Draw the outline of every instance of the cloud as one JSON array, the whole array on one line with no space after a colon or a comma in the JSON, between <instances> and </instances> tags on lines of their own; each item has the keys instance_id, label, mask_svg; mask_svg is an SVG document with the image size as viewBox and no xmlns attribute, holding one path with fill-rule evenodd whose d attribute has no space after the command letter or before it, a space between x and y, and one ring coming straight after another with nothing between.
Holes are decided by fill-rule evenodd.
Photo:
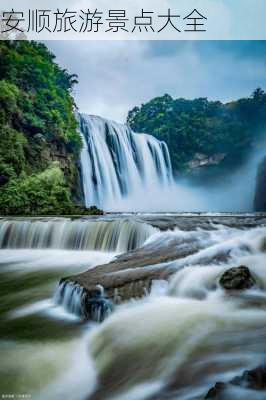
<instances>
[{"instance_id":1,"label":"cloud","mask_svg":"<svg viewBox=\"0 0 266 400\"><path fill-rule=\"evenodd\" d=\"M183 97L187 98L206 97L216 100L227 101L250 95L253 90L259 86L266 88L266 42L259 41L117 41L48 41L47 45L55 53L58 63L73 73L77 73L79 77L79 83L75 89L74 94L77 104L82 112L99 115L112 119L124 122L128 111L133 107L149 100L153 97L168 93L174 97Z\"/></svg>"}]
</instances>

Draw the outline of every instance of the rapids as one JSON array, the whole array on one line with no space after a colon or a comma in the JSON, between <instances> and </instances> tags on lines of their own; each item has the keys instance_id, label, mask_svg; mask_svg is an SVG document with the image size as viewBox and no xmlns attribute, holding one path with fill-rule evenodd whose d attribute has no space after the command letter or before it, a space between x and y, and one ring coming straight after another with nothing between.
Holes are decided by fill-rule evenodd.
<instances>
[{"instance_id":1,"label":"rapids","mask_svg":"<svg viewBox=\"0 0 266 400\"><path fill-rule=\"evenodd\" d=\"M132 219L119 219L109 220L105 218L98 219L88 218L72 220L68 218L43 218L42 220L34 219L3 219L0 219L0 248L19 249L23 248L38 249L60 249L83 250L93 250L123 252L131 250L141 246L150 235L156 231L149 225L142 224Z\"/></svg>"},{"instance_id":2,"label":"rapids","mask_svg":"<svg viewBox=\"0 0 266 400\"><path fill-rule=\"evenodd\" d=\"M239 225L239 217L228 217L232 223L227 226L220 223L227 218L197 216L177 217L167 216L166 221L173 229L167 230L162 216L139 217L126 215L73 220L62 218L22 219L1 219L0 224L0 271L1 287L0 296L1 312L0 329L1 373L0 392L4 393L27 394L33 399L110 400L164 400L201 400L217 381L227 381L246 370L265 363L266 305L266 255L265 251L266 227L257 217L245 216L246 226ZM169 243L181 251L184 246L194 248L192 253L163 263L164 268L171 268L172 274L168 280L154 280L150 294L143 298L117 306L112 314L101 324L83 320L80 314L80 290L69 290L66 295L67 303L60 305L56 297L60 279L76 274L116 259L118 255L129 250L129 257L133 257L137 251L145 255L145 249L161 252ZM226 293L218 284L219 278L226 269L243 264L249 267L257 282L256 287L242 293ZM227 400L265 399L265 393L252 391L252 397L242 388L232 387ZM152 227L148 221L157 221L153 226L164 226L164 230ZM180 222L180 228L170 224L171 220ZM162 267L162 264L154 265L148 263L147 268Z\"/></svg>"},{"instance_id":3,"label":"rapids","mask_svg":"<svg viewBox=\"0 0 266 400\"><path fill-rule=\"evenodd\" d=\"M266 289L265 248L266 228L257 228L246 231L221 227L211 232L198 231L197 235L204 247L195 254L174 262L177 272L172 277L168 285L159 282L149 297L117 308L116 312L90 334L89 341L90 353L94 361L98 375L98 386L90 399L175 399L182 400L203 399L209 389L218 381L227 381L244 371L265 363L266 303ZM248 266L257 280L257 288L241 293L227 294L218 285L219 276L228 268L242 264ZM252 398L241 388L234 387L231 394L227 392L228 400ZM170 235L184 236L186 240L196 232L182 232L178 230ZM252 392L256 399L265 399L266 392ZM168 233L161 233L161 241L168 240ZM148 240L149 244L159 239L157 234Z\"/></svg>"},{"instance_id":4,"label":"rapids","mask_svg":"<svg viewBox=\"0 0 266 400\"><path fill-rule=\"evenodd\" d=\"M150 235L158 230L149 225L137 222L134 218L119 218L115 217L74 219L66 218L18 218L0 218L0 300L1 308L0 331L0 351L1 355L0 372L0 393L9 395L13 393L17 396L27 395L36 398L47 399L48 387L53 386L53 396L57 399L66 398L65 393L60 395L66 383L58 384L75 365L74 376L66 378L68 383L72 382L72 392L69 398L80 400L88 391L88 380L76 387L86 370L91 378L94 372L83 348L87 345L84 338L91 323L85 323L77 316L68 312L68 303L63 307L58 304L55 294L60 279L110 261L118 254L141 246ZM72 306L70 310L78 314L77 310L79 298L70 296L76 307ZM83 355L75 356L78 348ZM78 374L77 361L81 371ZM52 381L56 382L54 388Z\"/></svg>"}]
</instances>

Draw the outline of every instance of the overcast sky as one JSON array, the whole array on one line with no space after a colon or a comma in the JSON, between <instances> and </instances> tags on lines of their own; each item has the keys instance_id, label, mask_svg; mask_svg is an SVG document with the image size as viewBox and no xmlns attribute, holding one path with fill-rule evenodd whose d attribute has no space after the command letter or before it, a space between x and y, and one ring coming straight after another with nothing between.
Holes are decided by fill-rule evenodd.
<instances>
[{"instance_id":1,"label":"overcast sky","mask_svg":"<svg viewBox=\"0 0 266 400\"><path fill-rule=\"evenodd\" d=\"M128 111L136 105L140 105L154 97L167 93L176 98L181 97L187 98L204 97L216 100L227 101L250 95L253 90L259 86L266 89L266 42L259 41L144 41L50 41L45 43L56 56L56 60L61 66L78 75L80 83L75 87L74 96L80 112L98 115L125 123Z\"/></svg>"}]
</instances>

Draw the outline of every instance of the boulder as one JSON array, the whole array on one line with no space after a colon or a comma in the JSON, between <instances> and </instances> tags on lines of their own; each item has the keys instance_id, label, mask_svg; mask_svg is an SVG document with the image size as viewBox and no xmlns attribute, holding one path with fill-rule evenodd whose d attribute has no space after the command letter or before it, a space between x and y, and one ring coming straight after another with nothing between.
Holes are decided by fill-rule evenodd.
<instances>
[{"instance_id":1,"label":"boulder","mask_svg":"<svg viewBox=\"0 0 266 400\"><path fill-rule=\"evenodd\" d=\"M214 387L211 388L205 397L205 399L214 400L233 400L236 398L230 396L230 386L237 386L248 389L255 390L266 390L266 366L260 366L252 370L246 371L240 376L233 378L230 382L226 383L220 382L216 383ZM248 395L246 399L250 398Z\"/></svg>"},{"instance_id":2,"label":"boulder","mask_svg":"<svg viewBox=\"0 0 266 400\"><path fill-rule=\"evenodd\" d=\"M255 285L256 283L248 267L244 266L240 266L238 267L234 267L229 269L224 272L220 278L219 283L225 290L242 290L249 289Z\"/></svg>"},{"instance_id":3,"label":"boulder","mask_svg":"<svg viewBox=\"0 0 266 400\"><path fill-rule=\"evenodd\" d=\"M91 292L91 297L86 297L84 300L84 310L86 319L98 322L102 322L113 310L113 304L105 295L104 289L101 285L97 284L93 290Z\"/></svg>"},{"instance_id":4,"label":"boulder","mask_svg":"<svg viewBox=\"0 0 266 400\"><path fill-rule=\"evenodd\" d=\"M221 395L226 388L227 384L223 382L218 382L210 389L205 397L205 399L216 399L218 400Z\"/></svg>"}]
</instances>

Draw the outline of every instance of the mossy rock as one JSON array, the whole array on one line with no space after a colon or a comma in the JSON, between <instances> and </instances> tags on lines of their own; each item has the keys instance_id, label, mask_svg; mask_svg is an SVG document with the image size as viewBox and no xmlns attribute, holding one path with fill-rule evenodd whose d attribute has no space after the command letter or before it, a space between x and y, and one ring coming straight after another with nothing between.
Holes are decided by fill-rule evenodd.
<instances>
[{"instance_id":1,"label":"mossy rock","mask_svg":"<svg viewBox=\"0 0 266 400\"><path fill-rule=\"evenodd\" d=\"M256 285L256 282L250 271L248 267L244 266L240 266L238 267L234 267L229 269L223 273L219 280L219 284L226 290L244 290L249 289Z\"/></svg>"}]
</instances>

